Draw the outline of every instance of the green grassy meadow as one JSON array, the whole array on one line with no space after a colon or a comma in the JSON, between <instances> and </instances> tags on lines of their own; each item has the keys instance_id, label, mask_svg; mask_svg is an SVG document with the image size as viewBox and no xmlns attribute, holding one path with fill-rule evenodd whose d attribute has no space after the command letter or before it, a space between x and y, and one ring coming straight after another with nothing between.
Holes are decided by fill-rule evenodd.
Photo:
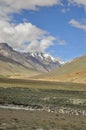
<instances>
[{"instance_id":1,"label":"green grassy meadow","mask_svg":"<svg viewBox=\"0 0 86 130\"><path fill-rule=\"evenodd\" d=\"M0 83L0 103L9 104L14 104L31 105L36 104L41 106L43 105L48 106L46 105L57 106L55 105L61 106L78 107L82 108L86 107L86 86L85 84L69 83L52 82L44 81L27 80L9 79L2 79ZM73 100L80 100L81 102L81 104L76 103L74 104L73 105ZM81 105L82 104L84 105Z\"/></svg>"}]
</instances>

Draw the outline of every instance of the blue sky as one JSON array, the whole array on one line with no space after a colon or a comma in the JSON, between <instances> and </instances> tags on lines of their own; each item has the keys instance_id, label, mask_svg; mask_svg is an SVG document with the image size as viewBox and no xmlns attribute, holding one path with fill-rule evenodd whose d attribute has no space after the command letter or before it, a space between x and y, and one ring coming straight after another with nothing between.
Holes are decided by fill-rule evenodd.
<instances>
[{"instance_id":1,"label":"blue sky","mask_svg":"<svg viewBox=\"0 0 86 130\"><path fill-rule=\"evenodd\" d=\"M25 0L26 4L22 2L24 1L23 0L19 0L18 2L13 3L12 0L1 0L0 6L2 6L3 10L2 8L3 13L0 13L0 19L1 17L0 26L1 30L0 34L1 34L0 42L6 42L10 45L15 49L21 51L41 51L46 52L56 57L60 57L61 58L65 61L69 60L82 55L86 54L86 0L50 0L52 1L47 0L43 4L43 0L32 0L32 4L30 0ZM19 5L18 7L15 5Z\"/></svg>"}]
</instances>

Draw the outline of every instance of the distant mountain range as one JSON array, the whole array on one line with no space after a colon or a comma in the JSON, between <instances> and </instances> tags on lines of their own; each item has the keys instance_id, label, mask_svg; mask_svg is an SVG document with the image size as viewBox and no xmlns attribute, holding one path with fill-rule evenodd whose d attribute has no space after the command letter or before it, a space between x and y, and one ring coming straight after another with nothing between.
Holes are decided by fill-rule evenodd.
<instances>
[{"instance_id":1,"label":"distant mountain range","mask_svg":"<svg viewBox=\"0 0 86 130\"><path fill-rule=\"evenodd\" d=\"M32 53L34 52L22 53L15 50L7 44L5 43L0 43L0 62L4 62L2 63L6 65L5 66L9 64L14 65L12 66L16 65L18 68L18 70L20 65L20 68L23 67L23 69L31 70L38 73L48 72L52 70L61 66L61 64L59 60L54 58L48 54L36 52ZM11 70L9 70L10 68L7 70L5 71L12 71L14 72L11 66ZM1 69L1 65L0 63L0 67ZM2 65L2 69L3 71L3 67ZM15 68L14 66L13 68Z\"/></svg>"},{"instance_id":2,"label":"distant mountain range","mask_svg":"<svg viewBox=\"0 0 86 130\"><path fill-rule=\"evenodd\" d=\"M73 60L74 61L69 62L58 68L46 74L38 76L37 78L43 80L57 81L66 82L73 82L82 83L86 83L86 55L82 56Z\"/></svg>"}]
</instances>

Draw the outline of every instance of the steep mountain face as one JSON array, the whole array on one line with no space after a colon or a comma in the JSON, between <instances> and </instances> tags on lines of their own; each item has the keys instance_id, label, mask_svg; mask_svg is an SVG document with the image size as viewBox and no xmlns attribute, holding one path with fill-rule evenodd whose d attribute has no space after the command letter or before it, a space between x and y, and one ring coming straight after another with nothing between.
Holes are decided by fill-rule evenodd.
<instances>
[{"instance_id":1,"label":"steep mountain face","mask_svg":"<svg viewBox=\"0 0 86 130\"><path fill-rule=\"evenodd\" d=\"M17 62L26 67L32 68L31 63L28 61L26 59L23 55L22 53L21 55L21 53L14 50L13 51L13 47L12 49L8 44L4 43L0 43L0 54L7 58L8 58Z\"/></svg>"},{"instance_id":2,"label":"steep mountain face","mask_svg":"<svg viewBox=\"0 0 86 130\"><path fill-rule=\"evenodd\" d=\"M86 83L86 55L82 56L73 60L74 61L69 62L58 68L52 71L45 75L45 74L41 76L41 75L37 77L38 79L47 80L57 81L66 82L73 82L82 83Z\"/></svg>"},{"instance_id":3,"label":"steep mountain face","mask_svg":"<svg viewBox=\"0 0 86 130\"><path fill-rule=\"evenodd\" d=\"M55 58L54 58L48 54L36 52L34 53L26 53L24 54L25 56L28 60L30 59L35 63L35 67L37 64L41 64L39 65L43 66L44 69L48 71L52 71L51 70L60 66L61 66L61 65L59 61L55 60Z\"/></svg>"},{"instance_id":4,"label":"steep mountain face","mask_svg":"<svg viewBox=\"0 0 86 130\"><path fill-rule=\"evenodd\" d=\"M7 58L18 63L19 64L27 68L43 72L47 72L57 67L61 66L60 62L56 60L51 56L47 54L41 53L29 53L31 52L27 53L21 53L17 51L13 50L14 49L7 44L5 43L0 43L0 54L6 58Z\"/></svg>"}]
</instances>

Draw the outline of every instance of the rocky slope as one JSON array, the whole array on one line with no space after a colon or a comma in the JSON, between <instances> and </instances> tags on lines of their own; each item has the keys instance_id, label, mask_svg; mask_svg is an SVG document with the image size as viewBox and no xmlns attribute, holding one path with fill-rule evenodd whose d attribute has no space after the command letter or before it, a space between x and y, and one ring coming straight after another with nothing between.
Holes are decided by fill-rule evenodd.
<instances>
[{"instance_id":1,"label":"rocky slope","mask_svg":"<svg viewBox=\"0 0 86 130\"><path fill-rule=\"evenodd\" d=\"M39 66L38 65L42 66L46 71L50 71L53 70L53 69L58 67L61 66L60 62L48 54L36 52L34 53L24 53L24 57L25 56L27 60L29 60L33 61L34 65L35 63L34 67L35 69L39 69Z\"/></svg>"}]
</instances>

